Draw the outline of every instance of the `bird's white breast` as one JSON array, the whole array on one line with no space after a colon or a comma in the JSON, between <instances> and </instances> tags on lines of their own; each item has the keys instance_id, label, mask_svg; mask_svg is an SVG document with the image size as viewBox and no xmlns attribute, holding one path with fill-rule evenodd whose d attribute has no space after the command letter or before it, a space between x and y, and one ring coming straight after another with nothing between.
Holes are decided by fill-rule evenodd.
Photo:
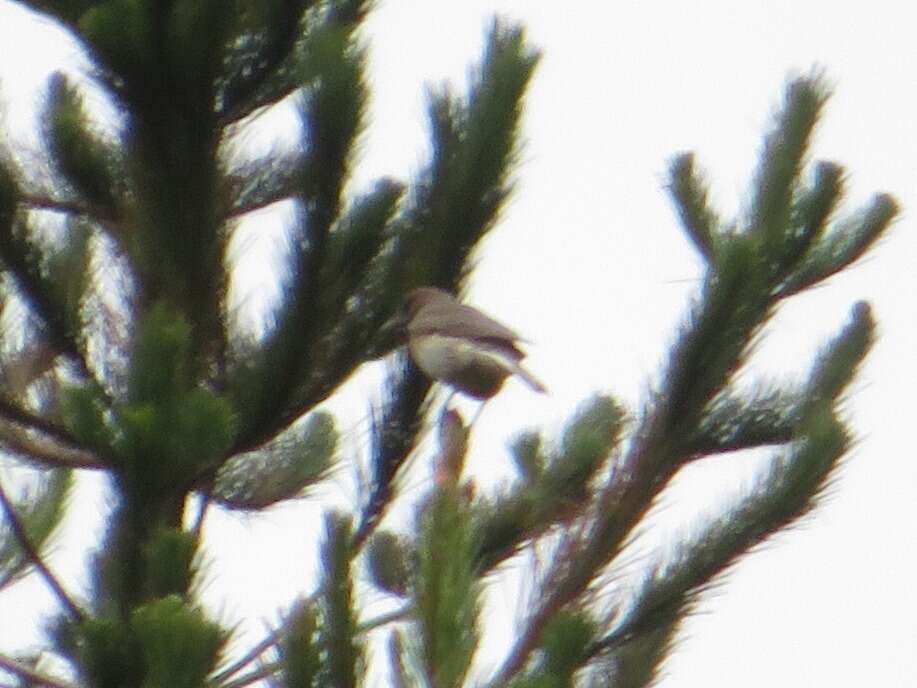
<instances>
[{"instance_id":1,"label":"bird's white breast","mask_svg":"<svg viewBox=\"0 0 917 688\"><path fill-rule=\"evenodd\" d=\"M411 338L410 343L411 355L418 367L431 377L435 379L447 379L454 373L468 366L478 354L475 347L467 339L437 335L426 335Z\"/></svg>"}]
</instances>

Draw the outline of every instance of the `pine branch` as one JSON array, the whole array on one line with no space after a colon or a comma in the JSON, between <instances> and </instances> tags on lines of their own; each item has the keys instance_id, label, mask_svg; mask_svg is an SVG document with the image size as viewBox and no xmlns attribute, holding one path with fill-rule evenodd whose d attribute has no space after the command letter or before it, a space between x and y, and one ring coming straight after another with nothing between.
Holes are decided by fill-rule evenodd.
<instances>
[{"instance_id":1,"label":"pine branch","mask_svg":"<svg viewBox=\"0 0 917 688\"><path fill-rule=\"evenodd\" d=\"M661 623L647 629L644 633L623 639L613 649L598 655L591 664L590 670L603 677L593 685L610 686L617 688L643 688L654 685L658 679L662 666L675 644L676 636L681 624L680 618L668 623ZM601 644L597 644L589 650L597 650Z\"/></svg>"},{"instance_id":2,"label":"pine branch","mask_svg":"<svg viewBox=\"0 0 917 688\"><path fill-rule=\"evenodd\" d=\"M687 236L709 264L708 277L632 440L618 449L624 414L608 399L569 423L560 448L547 452L533 433L514 447L522 483L489 504L457 484L468 434L442 417L437 484L418 518L418 545L389 548L402 565L382 588L416 601L360 624L355 606L355 561L396 495L397 478L419 439L431 384L403 357L389 377L384 400L372 411L370 481L353 532L350 517L329 515L319 588L242 658L215 672L225 633L195 606L191 562L209 503L259 509L295 495L321 476L334 451L333 428L321 427L300 446L271 446L363 362L398 345L393 319L405 290L420 283L456 288L466 283L474 252L512 194L523 96L538 60L519 27L495 22L464 97L443 87L430 95L433 155L401 208L401 186L386 180L352 203L344 195L366 105L365 50L356 32L371 3L364 0L241 2L230 12L217 0L196 3L94 2L36 2L64 20L86 47L102 85L123 117L125 166L91 133L76 97L61 80L48 112L57 170L88 203L54 200L55 193L17 198L15 185L0 177L0 249L55 350L71 358L87 382L60 395L65 428L0 398L0 426L10 423L5 447L49 464L90 447L89 460L117 452L114 489L119 502L93 576L93 608L100 616L84 621L74 604L57 640L85 677L97 684L197 686L209 682L235 688L258 683L357 685L364 668L363 645L370 630L410 617L417 620L415 638L392 634L393 672L400 684L457 685L466 679L477 641L477 603L485 573L532 540L567 528L532 615L497 678L523 686L571 685L586 662L607 662L616 686L641 685L652 680L696 594L754 543L787 526L817 503L848 440L833 410L871 342L871 318L862 306L843 335L826 348L803 385L740 396L735 379L777 302L848 266L876 242L898 210L884 195L861 215L827 230L843 191L843 171L833 163L819 164L811 184L799 181L826 90L818 77L796 80L765 143L744 228L721 223L689 153L672 162L670 190ZM708 454L771 444L790 444L791 455L762 487L762 500L707 530L707 539L646 581L630 611L599 631L584 604L598 575L614 565L655 499L684 463ZM103 363L90 372L97 348L91 325L56 306L69 302L41 281L48 271L27 225L31 210L52 210L114 228L122 200L131 200L131 238L119 246L137 293L130 324L144 323L128 360L127 402L115 406L100 383L118 385ZM227 361L227 220L288 197L300 212L290 231L290 260L273 329L254 348ZM304 138L292 156L259 160L226 174L222 158L228 138L248 115L296 93ZM17 540L53 589L25 510L0 492ZM190 533L180 529L191 485L205 493ZM160 306L180 312L143 331ZM408 667L406 640L418 651ZM274 647L280 661L264 657Z\"/></svg>"},{"instance_id":3,"label":"pine branch","mask_svg":"<svg viewBox=\"0 0 917 688\"><path fill-rule=\"evenodd\" d=\"M225 190L220 194L228 200L228 207L223 212L226 219L233 219L264 208L281 201L293 198L301 187L304 163L302 151L295 151L284 155L273 154L241 165L223 180Z\"/></svg>"},{"instance_id":4,"label":"pine branch","mask_svg":"<svg viewBox=\"0 0 917 688\"><path fill-rule=\"evenodd\" d=\"M221 688L244 688L264 679L269 679L275 676L282 666L280 663L274 662L267 663L257 669L225 683L220 684Z\"/></svg>"},{"instance_id":5,"label":"pine branch","mask_svg":"<svg viewBox=\"0 0 917 688\"><path fill-rule=\"evenodd\" d=\"M126 174L123 163L118 154L117 142L109 142L95 132L84 106L82 96L74 84L61 72L54 72L49 81L46 105L42 117L44 137L50 151L52 165L60 177L92 208L102 215L114 218L117 214Z\"/></svg>"},{"instance_id":6,"label":"pine branch","mask_svg":"<svg viewBox=\"0 0 917 688\"><path fill-rule=\"evenodd\" d=\"M307 489L327 476L332 468L339 435L332 415L319 411L311 415L299 426L294 427L284 436L258 451L236 455L224 462L218 470L212 486L207 493L210 499L230 509L260 510L281 501L302 496Z\"/></svg>"},{"instance_id":7,"label":"pine branch","mask_svg":"<svg viewBox=\"0 0 917 688\"><path fill-rule=\"evenodd\" d=\"M47 566L32 544L31 540L14 506L0 482L0 505L11 530L27 558L39 573L58 600L74 620L81 621L86 617L83 611L79 608Z\"/></svg>"},{"instance_id":8,"label":"pine branch","mask_svg":"<svg viewBox=\"0 0 917 688\"><path fill-rule=\"evenodd\" d=\"M3 450L19 457L24 461L44 468L81 469L93 469L97 470L106 468L108 464L104 463L94 456L83 452L64 449L23 436L19 433L11 433L6 429L0 427L0 446Z\"/></svg>"},{"instance_id":9,"label":"pine branch","mask_svg":"<svg viewBox=\"0 0 917 688\"><path fill-rule=\"evenodd\" d=\"M80 688L74 684L65 681L45 674L10 657L0 654L0 669L4 670L20 678L31 686L43 686L47 688Z\"/></svg>"},{"instance_id":10,"label":"pine branch","mask_svg":"<svg viewBox=\"0 0 917 688\"><path fill-rule=\"evenodd\" d=\"M475 247L493 226L512 190L510 175L519 152L519 127L524 95L539 60L539 54L528 46L522 28L495 21L488 36L485 54L468 87L467 96L462 100L446 87L430 93L428 109L433 141L433 159L416 184L413 201L403 216L404 228L397 240L391 261L392 269L401 274L400 282L405 285L427 284L452 289L467 277L468 260ZM415 274L403 274L408 266Z\"/></svg>"},{"instance_id":11,"label":"pine branch","mask_svg":"<svg viewBox=\"0 0 917 688\"><path fill-rule=\"evenodd\" d=\"M516 677L509 685L513 688L534 688L540 686L575 686L574 678L585 663L586 653L596 633L597 626L589 610L579 607L562 610L554 616L545 631L543 645L538 657L523 674Z\"/></svg>"},{"instance_id":12,"label":"pine branch","mask_svg":"<svg viewBox=\"0 0 917 688\"><path fill-rule=\"evenodd\" d=\"M785 244L787 228L792 226L793 203L800 175L817 121L830 93L823 79L815 73L808 78L792 80L786 89L783 106L777 116L775 124L765 139L753 188L753 195L749 226L759 233L776 248ZM800 254L789 254L796 257Z\"/></svg>"},{"instance_id":13,"label":"pine branch","mask_svg":"<svg viewBox=\"0 0 917 688\"><path fill-rule=\"evenodd\" d=\"M26 228L15 227L12 215L15 204L15 190L11 190L9 179L0 179L0 186L7 186L0 190L0 195L7 194L7 198L0 198L0 221L4 226L0 227L0 256L6 269L13 277L24 299L37 319L41 322L42 336L54 352L64 355L75 364L80 375L108 396L89 366L87 353L67 317L66 309L54 292L53 278L42 274L41 261L38 248L25 237L18 234ZM0 170L0 176L5 175L6 170Z\"/></svg>"},{"instance_id":14,"label":"pine branch","mask_svg":"<svg viewBox=\"0 0 917 688\"><path fill-rule=\"evenodd\" d=\"M391 497L390 486L396 472L414 445L413 435L400 431L406 418L416 419L409 422L419 427L418 407L426 394L416 395L417 383L423 383L423 389L428 388L429 384L424 377L415 371L413 375L407 375L407 368L394 369L390 375L403 383L385 385L385 389L414 389L413 393L404 396L405 392L394 392L387 403L382 406L382 420L374 424L374 465L377 472L358 528L352 535L348 550L352 558L358 554L378 523L385 506ZM256 660L265 652L279 643L284 631L282 627L271 632L238 660L218 673L213 679L220 684ZM324 583L319 589L298 605L303 606L315 605L327 591ZM397 619L384 615L376 623L362 624L356 631L362 633L371 630L379 624L385 624ZM260 669L243 678L246 684L263 677ZM410 612L407 608L397 613L403 615ZM414 398L415 402L408 402L407 398ZM406 437L413 437L405 444Z\"/></svg>"},{"instance_id":15,"label":"pine branch","mask_svg":"<svg viewBox=\"0 0 917 688\"><path fill-rule=\"evenodd\" d=\"M809 407L794 445L783 458L774 460L769 471L749 495L680 549L674 562L648 570L642 585L614 630L590 649L592 656L616 650L642 636L657 633L677 624L695 605L699 596L712 585L714 579L722 576L741 558L765 541L805 517L819 502L830 485L841 458L848 449L849 441L845 427L832 415L833 398Z\"/></svg>"},{"instance_id":16,"label":"pine branch","mask_svg":"<svg viewBox=\"0 0 917 688\"><path fill-rule=\"evenodd\" d=\"M18 284L37 317L42 321L44 328L43 335L47 337L49 344L58 352L66 356L75 363L81 375L87 380L97 382L89 366L87 356L63 320L62 314L55 303L42 279L33 266L29 265L25 257L27 248L7 234L0 239L0 255L9 270L14 274Z\"/></svg>"},{"instance_id":17,"label":"pine branch","mask_svg":"<svg viewBox=\"0 0 917 688\"><path fill-rule=\"evenodd\" d=\"M394 481L397 473L417 444L426 408L425 401L431 385L408 358L404 357L393 364L383 385L386 397L378 409L370 415L373 420L370 435L370 460L371 480L354 537L354 550L361 549L380 521L394 495Z\"/></svg>"},{"instance_id":18,"label":"pine branch","mask_svg":"<svg viewBox=\"0 0 917 688\"><path fill-rule=\"evenodd\" d=\"M347 518L332 514L326 520L326 539L323 548L324 575L318 590L304 600L298 602L279 628L272 631L241 658L213 676L214 683L239 687L273 676L279 671L290 668L283 662L269 663L225 684L230 677L240 672L271 648L281 646L287 633L294 631L301 613L312 613L316 608L320 609L324 624L319 628L322 662L334 678L333 685L349 685L358 679L354 671L363 665L363 648L357 639L376 626L357 625L352 606L352 562L358 551L353 544L354 540ZM391 620L380 620L379 623L387 623Z\"/></svg>"},{"instance_id":19,"label":"pine branch","mask_svg":"<svg viewBox=\"0 0 917 688\"><path fill-rule=\"evenodd\" d=\"M668 189L674 200L685 233L702 256L708 260L713 260L717 234L721 227L721 221L709 204L707 197L709 192L706 182L696 170L693 153L685 153L676 157L670 165Z\"/></svg>"},{"instance_id":20,"label":"pine branch","mask_svg":"<svg viewBox=\"0 0 917 688\"><path fill-rule=\"evenodd\" d=\"M353 604L354 600L352 565L353 556L351 522L349 517L331 513L326 518L325 528L326 532L321 554L324 592L319 599L322 623L320 627L320 645L323 650L324 663L327 668L329 684L342 688L355 688L359 681L358 672L364 661L364 650L356 632L357 626Z\"/></svg>"},{"instance_id":21,"label":"pine branch","mask_svg":"<svg viewBox=\"0 0 917 688\"><path fill-rule=\"evenodd\" d=\"M322 347L327 345L326 336L333 324L323 309L321 278L324 274L332 229L341 209L343 186L348 176L356 139L362 128L367 94L364 51L349 37L332 33L324 36L316 47L323 77L315 88L303 95L299 103L299 114L303 129L304 156L298 192L301 214L291 233L291 251L287 276L282 282L286 297L277 316L277 325L269 334L254 362L258 377L244 380L247 389L237 389L237 393L246 396L236 406L246 410L236 449L258 446L269 440L295 420L302 406L301 389L320 368ZM318 393L324 397L332 391L330 385L321 384Z\"/></svg>"},{"instance_id":22,"label":"pine branch","mask_svg":"<svg viewBox=\"0 0 917 688\"><path fill-rule=\"evenodd\" d=\"M808 252L813 243L823 237L829 221L843 197L845 188L843 167L835 163L824 161L816 163L811 186L799 192L793 204L791 220L796 228L795 236L788 236L788 253L803 255Z\"/></svg>"},{"instance_id":23,"label":"pine branch","mask_svg":"<svg viewBox=\"0 0 917 688\"><path fill-rule=\"evenodd\" d=\"M94 450L87 447L75 437L66 429L42 417L25 410L18 405L0 397L0 416L7 421L34 431L47 438L74 450L88 454L94 454ZM79 466L88 468L99 467L90 462Z\"/></svg>"},{"instance_id":24,"label":"pine branch","mask_svg":"<svg viewBox=\"0 0 917 688\"><path fill-rule=\"evenodd\" d=\"M616 464L597 500L596 516L587 533L569 542L569 550L548 573L544 596L494 680L493 685L505 683L522 668L541 642L545 629L556 613L579 598L605 566L615 559L660 492L697 447L694 442L719 421L710 418L711 404L720 397L747 357L758 333L783 296L778 286L805 263L808 241L800 239L792 210L797 200L795 189L810 134L826 95L818 79L801 79L789 84L786 103L773 132L768 136L757 177L756 198L746 231L719 236L701 296L671 354L662 389L655 395L627 453ZM815 402L843 389L868 347L870 324L868 309L858 305L851 328L829 349L806 389L799 417L807 418ZM893 204L879 205L880 209L863 221L854 236L870 238L853 242L859 251L868 246L888 225L894 213ZM828 203L811 204L813 227L822 223ZM840 252L833 267L848 263L849 253ZM756 420L746 416L744 431L752 431ZM779 425L770 429L771 436L780 436ZM741 440L746 443L756 438L746 436Z\"/></svg>"},{"instance_id":25,"label":"pine branch","mask_svg":"<svg viewBox=\"0 0 917 688\"><path fill-rule=\"evenodd\" d=\"M297 0L266 9L286 16L263 20L264 31L249 33L241 47L228 55L230 77L220 87L219 125L224 128L237 124L257 111L270 107L311 85L324 74L320 60L321 42L331 36L337 36L349 41L373 5L369 0L334 0L330 2L317 2L313 0Z\"/></svg>"},{"instance_id":26,"label":"pine branch","mask_svg":"<svg viewBox=\"0 0 917 688\"><path fill-rule=\"evenodd\" d=\"M412 604L407 604L402 607L386 614L379 615L360 624L357 630L358 633L364 634L386 625L397 622L403 621L416 614L416 607Z\"/></svg>"},{"instance_id":27,"label":"pine branch","mask_svg":"<svg viewBox=\"0 0 917 688\"><path fill-rule=\"evenodd\" d=\"M714 399L705 412L703 420L695 437L688 442L685 449L687 455L693 459L700 459L711 455L767 446L784 444L792 440L797 431L803 400L802 393L762 386L746 394L728 390Z\"/></svg>"},{"instance_id":28,"label":"pine branch","mask_svg":"<svg viewBox=\"0 0 917 688\"><path fill-rule=\"evenodd\" d=\"M578 550L556 566L549 592L531 618L493 683L498 686L518 671L536 648L547 624L555 613L576 599L589 585L595 576L618 552L632 530L640 521L680 466L683 448L701 420L703 410L739 365L744 352L769 311L767 288L754 273L757 260L744 251L746 240L737 239L738 245L730 250L735 259L718 261L714 273L707 278L704 293L674 349L664 378L666 386L656 397L630 448L613 471L597 502L597 516Z\"/></svg>"},{"instance_id":29,"label":"pine branch","mask_svg":"<svg viewBox=\"0 0 917 688\"><path fill-rule=\"evenodd\" d=\"M24 192L17 200L23 205L32 210L42 210L85 218L97 222L102 225L109 226L116 222L116 217L105 209L87 204L81 201L56 199L48 196L35 195Z\"/></svg>"},{"instance_id":30,"label":"pine branch","mask_svg":"<svg viewBox=\"0 0 917 688\"><path fill-rule=\"evenodd\" d=\"M416 587L414 593L419 634L420 659L427 682L432 686L457 686L462 684L469 670L472 657L479 641L478 621L482 588L474 559L476 535L469 520L470 508L455 479L448 480L430 495L420 515Z\"/></svg>"},{"instance_id":31,"label":"pine branch","mask_svg":"<svg viewBox=\"0 0 917 688\"><path fill-rule=\"evenodd\" d=\"M255 661L263 654L277 644L281 633L281 629L276 629L270 633L240 658L215 674L212 678L213 682L218 685L224 685L229 678L238 673Z\"/></svg>"},{"instance_id":32,"label":"pine branch","mask_svg":"<svg viewBox=\"0 0 917 688\"><path fill-rule=\"evenodd\" d=\"M799 266L778 289L781 298L792 296L825 280L861 259L886 231L901 211L897 201L888 194L879 194L863 209L851 217L837 223L821 240L814 243Z\"/></svg>"},{"instance_id":33,"label":"pine branch","mask_svg":"<svg viewBox=\"0 0 917 688\"><path fill-rule=\"evenodd\" d=\"M319 611L308 603L304 603L295 607L290 615L286 618L283 636L277 647L279 659L280 683L291 688L308 688L328 682L323 679L323 658L322 635L319 628Z\"/></svg>"},{"instance_id":34,"label":"pine branch","mask_svg":"<svg viewBox=\"0 0 917 688\"><path fill-rule=\"evenodd\" d=\"M507 495L495 498L491 504L476 503L476 526L481 533L478 557L483 571L489 571L514 554L527 542L534 540L555 528L567 529L591 508L590 496L595 478L606 465L620 443L626 417L623 407L611 396L597 396L591 400L583 403L567 423L559 447L548 452L542 449L540 436L532 434L520 437L513 448L514 457L524 477L522 484Z\"/></svg>"},{"instance_id":35,"label":"pine branch","mask_svg":"<svg viewBox=\"0 0 917 688\"><path fill-rule=\"evenodd\" d=\"M263 11L266 15L259 31L254 27L245 27L246 44L227 55L226 60L232 67L229 78L221 86L219 115L223 126L246 116L269 101L262 95L261 99L256 97L259 90L264 90L265 83L272 77L276 78L284 62L289 59L301 34L302 17L315 0L297 0L290 2L264 6ZM249 8L250 14L257 15L256 8ZM279 94L273 94L271 100L276 100ZM295 87L296 82L291 79L290 86Z\"/></svg>"}]
</instances>

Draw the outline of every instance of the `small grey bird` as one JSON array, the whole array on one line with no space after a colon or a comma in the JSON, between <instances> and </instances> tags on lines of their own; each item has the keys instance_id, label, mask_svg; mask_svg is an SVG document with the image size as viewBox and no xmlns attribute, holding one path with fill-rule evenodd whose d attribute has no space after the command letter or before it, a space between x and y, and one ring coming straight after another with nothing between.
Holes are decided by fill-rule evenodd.
<instances>
[{"instance_id":1,"label":"small grey bird","mask_svg":"<svg viewBox=\"0 0 917 688\"><path fill-rule=\"evenodd\" d=\"M449 293L433 287L421 287L410 292L406 298L408 348L413 361L429 377L444 383L476 399L488 399L495 395L509 376L517 375L534 390L542 393L546 392L545 386L520 364L525 355L517 345L522 339L517 333L474 308L460 303Z\"/></svg>"}]
</instances>

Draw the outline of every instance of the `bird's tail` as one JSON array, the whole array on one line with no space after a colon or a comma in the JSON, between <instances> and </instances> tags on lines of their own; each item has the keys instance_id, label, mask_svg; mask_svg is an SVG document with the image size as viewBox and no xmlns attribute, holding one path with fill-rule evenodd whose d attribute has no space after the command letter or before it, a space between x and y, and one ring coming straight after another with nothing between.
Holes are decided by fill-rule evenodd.
<instances>
[{"instance_id":1,"label":"bird's tail","mask_svg":"<svg viewBox=\"0 0 917 688\"><path fill-rule=\"evenodd\" d=\"M535 391L541 393L547 393L548 391L545 385L534 375L517 362L514 366L514 372Z\"/></svg>"}]
</instances>

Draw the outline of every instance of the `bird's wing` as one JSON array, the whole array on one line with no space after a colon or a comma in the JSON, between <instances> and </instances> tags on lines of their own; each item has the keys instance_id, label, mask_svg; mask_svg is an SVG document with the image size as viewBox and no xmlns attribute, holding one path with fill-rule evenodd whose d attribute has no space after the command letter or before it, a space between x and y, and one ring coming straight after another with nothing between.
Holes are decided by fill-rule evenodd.
<instances>
[{"instance_id":1,"label":"bird's wing","mask_svg":"<svg viewBox=\"0 0 917 688\"><path fill-rule=\"evenodd\" d=\"M518 333L472 307L461 304L449 303L441 305L432 303L423 307L411 321L410 330L412 334L420 335L435 333L447 336L468 337L475 339L494 340L510 343L517 341L525 341Z\"/></svg>"}]
</instances>

